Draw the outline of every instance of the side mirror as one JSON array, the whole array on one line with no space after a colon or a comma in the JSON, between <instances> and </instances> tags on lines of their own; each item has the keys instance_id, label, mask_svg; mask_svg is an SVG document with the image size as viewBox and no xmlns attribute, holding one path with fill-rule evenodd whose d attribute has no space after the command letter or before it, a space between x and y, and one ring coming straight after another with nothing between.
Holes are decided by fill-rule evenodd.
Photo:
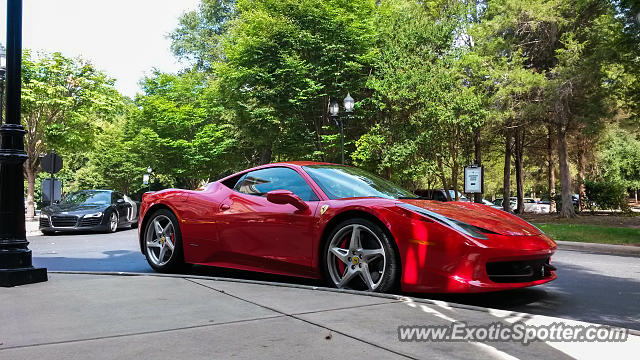
<instances>
[{"instance_id":1,"label":"side mirror","mask_svg":"<svg viewBox=\"0 0 640 360\"><path fill-rule=\"evenodd\" d=\"M298 210L305 211L309 209L308 205L299 197L292 192L287 190L274 190L267 193L266 197L268 201L277 204L290 204L297 208Z\"/></svg>"}]
</instances>

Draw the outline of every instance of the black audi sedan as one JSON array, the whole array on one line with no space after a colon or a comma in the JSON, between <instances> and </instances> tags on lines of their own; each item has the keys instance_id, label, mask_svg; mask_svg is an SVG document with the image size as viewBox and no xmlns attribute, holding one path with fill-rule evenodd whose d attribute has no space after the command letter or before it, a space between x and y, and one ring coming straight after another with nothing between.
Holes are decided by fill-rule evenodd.
<instances>
[{"instance_id":1,"label":"black audi sedan","mask_svg":"<svg viewBox=\"0 0 640 360\"><path fill-rule=\"evenodd\" d=\"M60 202L42 209L39 221L39 228L43 234L52 234L58 231L96 231L115 232L119 228L136 226L138 221L138 204L127 196L115 191L107 190L85 190L69 194Z\"/></svg>"}]
</instances>

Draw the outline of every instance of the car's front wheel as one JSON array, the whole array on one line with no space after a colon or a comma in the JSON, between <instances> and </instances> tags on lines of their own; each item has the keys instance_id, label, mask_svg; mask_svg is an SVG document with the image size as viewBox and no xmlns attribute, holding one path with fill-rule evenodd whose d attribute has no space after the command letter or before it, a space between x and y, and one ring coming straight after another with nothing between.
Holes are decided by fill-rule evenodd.
<instances>
[{"instance_id":1,"label":"car's front wheel","mask_svg":"<svg viewBox=\"0 0 640 360\"><path fill-rule=\"evenodd\" d=\"M325 277L334 287L341 288L379 292L386 292L391 290L395 287L397 278L400 271L397 253L389 237L384 230L374 223L365 219L350 219L336 226L329 236L325 244L323 261Z\"/></svg>"},{"instance_id":2,"label":"car's front wheel","mask_svg":"<svg viewBox=\"0 0 640 360\"><path fill-rule=\"evenodd\" d=\"M109 220L109 232L113 233L117 231L118 227L118 224L119 220L117 212L114 210L111 214Z\"/></svg>"},{"instance_id":3,"label":"car's front wheel","mask_svg":"<svg viewBox=\"0 0 640 360\"><path fill-rule=\"evenodd\" d=\"M146 224L144 231L144 246L146 258L151 267L160 272L173 272L179 270L184 264L184 259L182 249L182 243L181 234L177 219L173 213L166 209L160 209L154 213Z\"/></svg>"}]
</instances>

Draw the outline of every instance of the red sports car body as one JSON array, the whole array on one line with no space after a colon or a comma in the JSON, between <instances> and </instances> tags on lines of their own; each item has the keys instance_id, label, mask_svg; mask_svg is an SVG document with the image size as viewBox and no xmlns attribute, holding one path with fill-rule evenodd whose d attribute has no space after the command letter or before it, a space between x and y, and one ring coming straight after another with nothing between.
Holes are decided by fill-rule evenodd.
<instances>
[{"instance_id":1,"label":"red sports car body","mask_svg":"<svg viewBox=\"0 0 640 360\"><path fill-rule=\"evenodd\" d=\"M556 278L555 270L549 261L557 245L537 228L514 215L480 204L465 202L441 202L422 200L390 183L352 167L312 162L291 162L266 165L247 170L212 183L197 191L171 189L145 194L141 205L139 230L140 246L152 267L159 271L175 271L181 262L312 278L324 278L333 286L376 291L388 291L399 288L407 292L482 292L526 287L546 283Z\"/></svg>"}]
</instances>

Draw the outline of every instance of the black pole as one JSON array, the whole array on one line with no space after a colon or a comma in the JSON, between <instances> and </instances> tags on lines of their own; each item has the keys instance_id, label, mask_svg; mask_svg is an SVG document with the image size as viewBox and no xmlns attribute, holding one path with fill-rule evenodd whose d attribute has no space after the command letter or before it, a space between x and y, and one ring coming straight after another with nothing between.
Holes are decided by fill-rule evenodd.
<instances>
[{"instance_id":1,"label":"black pole","mask_svg":"<svg viewBox=\"0 0 640 360\"><path fill-rule=\"evenodd\" d=\"M342 120L340 120L341 141L341 162L343 166L345 164L344 155L344 125Z\"/></svg>"},{"instance_id":2,"label":"black pole","mask_svg":"<svg viewBox=\"0 0 640 360\"><path fill-rule=\"evenodd\" d=\"M54 206L54 188L55 190L54 183L55 180L54 175L52 171L50 174L50 206ZM55 162L55 149L52 149L51 157L50 162L50 170L53 171Z\"/></svg>"},{"instance_id":3,"label":"black pole","mask_svg":"<svg viewBox=\"0 0 640 360\"><path fill-rule=\"evenodd\" d=\"M2 125L3 121L3 114L4 94L4 83L6 70L4 67L0 67L0 126Z\"/></svg>"},{"instance_id":4,"label":"black pole","mask_svg":"<svg viewBox=\"0 0 640 360\"><path fill-rule=\"evenodd\" d=\"M7 0L7 46L6 53L7 61L6 84L7 101L6 108L6 123L0 127L1 142L0 147L0 286L5 287L47 281L47 273L45 268L33 268L32 263L32 255L26 239L24 197L24 187L23 164L28 158L24 150L24 136L26 132L21 124L20 111L21 81L22 0Z\"/></svg>"}]
</instances>

